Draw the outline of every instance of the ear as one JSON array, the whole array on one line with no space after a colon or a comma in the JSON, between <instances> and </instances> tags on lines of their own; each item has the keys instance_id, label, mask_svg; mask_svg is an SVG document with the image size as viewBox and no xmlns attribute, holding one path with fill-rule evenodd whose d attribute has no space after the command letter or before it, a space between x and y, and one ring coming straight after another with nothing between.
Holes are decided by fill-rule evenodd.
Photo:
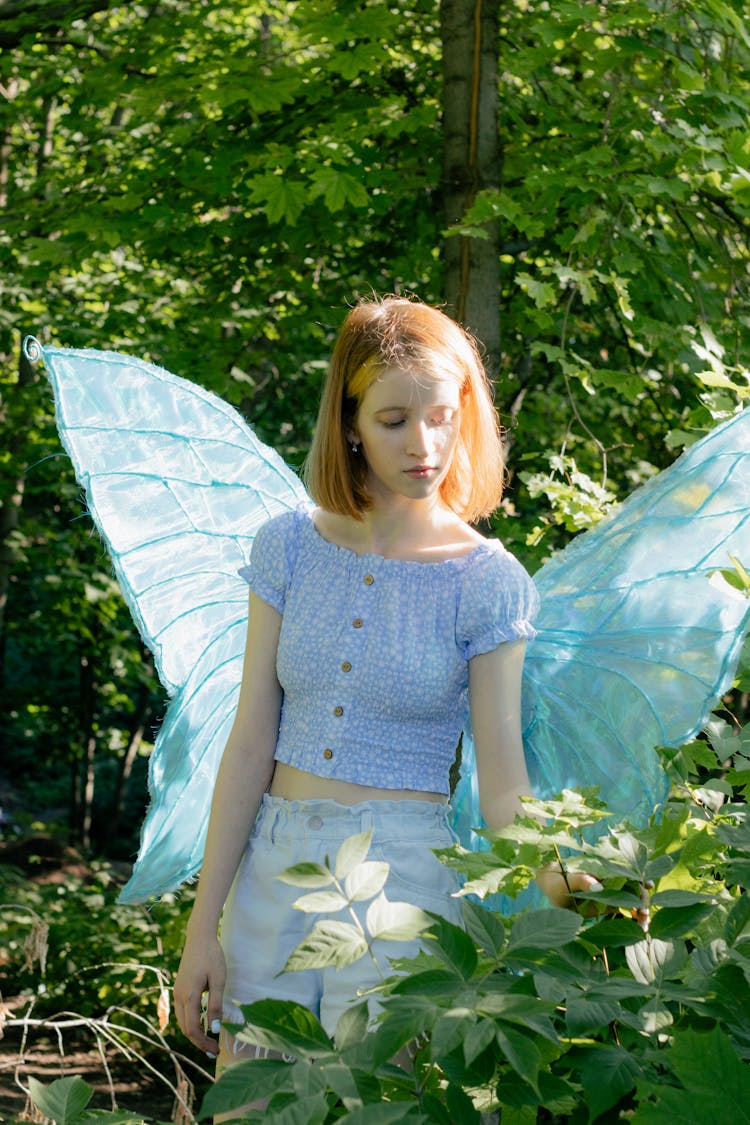
<instances>
[{"instance_id":1,"label":"ear","mask_svg":"<svg viewBox=\"0 0 750 1125\"><path fill-rule=\"evenodd\" d=\"M351 425L346 427L344 431L346 442L351 445L352 443L361 444L361 440L359 434L355 428Z\"/></svg>"}]
</instances>

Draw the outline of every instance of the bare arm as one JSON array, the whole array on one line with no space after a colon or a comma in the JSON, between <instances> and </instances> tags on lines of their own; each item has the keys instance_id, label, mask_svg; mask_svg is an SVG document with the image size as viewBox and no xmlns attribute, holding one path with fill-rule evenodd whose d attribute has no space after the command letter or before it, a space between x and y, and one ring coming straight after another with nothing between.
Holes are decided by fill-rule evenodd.
<instances>
[{"instance_id":1,"label":"bare arm","mask_svg":"<svg viewBox=\"0 0 750 1125\"><path fill-rule=\"evenodd\" d=\"M520 797L531 795L531 790L523 750L521 722L521 686L525 648L524 640L501 644L496 650L472 658L469 667L469 685L472 726L476 750L480 800L483 816L490 829L498 830L514 820L516 813L524 813ZM555 905L566 906L569 900L568 887L560 871L552 866L538 872L536 882ZM597 883L592 876L572 872L567 878L571 891L586 890Z\"/></svg>"},{"instance_id":2,"label":"bare arm","mask_svg":"<svg viewBox=\"0 0 750 1125\"><path fill-rule=\"evenodd\" d=\"M521 681L526 643L520 640L503 644L489 652L473 658L469 665L469 686L472 728L476 751L480 798L483 816L489 828L497 830L513 822L515 815L524 811L519 797L530 795L531 789L525 762L521 733Z\"/></svg>"},{"instance_id":3,"label":"bare arm","mask_svg":"<svg viewBox=\"0 0 750 1125\"><path fill-rule=\"evenodd\" d=\"M273 774L282 693L275 670L281 615L251 592L248 628L242 682L236 716L222 758L213 796L205 851L195 904L187 928L186 944L174 988L176 1016L183 1032L201 1049L215 1055L219 1045L205 1034L200 1024L201 996L207 990L209 994L207 1014L209 1025L221 1017L225 964L217 934L220 915L249 836L260 802Z\"/></svg>"}]
</instances>

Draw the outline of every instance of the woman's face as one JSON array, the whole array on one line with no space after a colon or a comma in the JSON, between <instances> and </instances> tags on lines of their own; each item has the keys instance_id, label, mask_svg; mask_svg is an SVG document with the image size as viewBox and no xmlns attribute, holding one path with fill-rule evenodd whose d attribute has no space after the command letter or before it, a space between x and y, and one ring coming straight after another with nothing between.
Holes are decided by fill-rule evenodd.
<instances>
[{"instance_id":1,"label":"woman's face","mask_svg":"<svg viewBox=\"0 0 750 1125\"><path fill-rule=\"evenodd\" d=\"M367 489L374 500L392 500L398 497L410 500L437 500L440 487L450 468L460 429L460 393L457 381L446 375L415 374L396 368L388 368L380 374L365 392L347 439L359 443L368 469Z\"/></svg>"}]
</instances>

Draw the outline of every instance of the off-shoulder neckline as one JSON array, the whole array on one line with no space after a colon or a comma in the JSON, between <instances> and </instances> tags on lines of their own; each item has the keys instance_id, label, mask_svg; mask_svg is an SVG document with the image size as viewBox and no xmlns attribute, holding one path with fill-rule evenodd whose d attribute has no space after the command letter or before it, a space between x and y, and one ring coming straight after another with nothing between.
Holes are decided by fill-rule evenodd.
<instances>
[{"instance_id":1,"label":"off-shoulder neckline","mask_svg":"<svg viewBox=\"0 0 750 1125\"><path fill-rule=\"evenodd\" d=\"M405 567L431 568L464 566L482 553L493 553L504 550L499 540L488 539L476 544L472 549L462 554L439 560L400 559L382 555L375 552L366 552L361 554L351 548L340 545L326 538L316 525L313 518L314 508L304 505L297 508L297 517L301 518L314 542L324 550L332 554L360 561L374 560L379 564L399 565Z\"/></svg>"}]
</instances>

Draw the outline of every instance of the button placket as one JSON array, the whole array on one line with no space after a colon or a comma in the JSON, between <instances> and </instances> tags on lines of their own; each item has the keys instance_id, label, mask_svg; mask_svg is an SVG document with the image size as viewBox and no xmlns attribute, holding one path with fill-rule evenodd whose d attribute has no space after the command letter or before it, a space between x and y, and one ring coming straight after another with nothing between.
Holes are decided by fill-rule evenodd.
<instances>
[{"instance_id":1,"label":"button placket","mask_svg":"<svg viewBox=\"0 0 750 1125\"><path fill-rule=\"evenodd\" d=\"M359 633L364 627L366 621L361 615L357 614L351 621L351 628ZM368 589L373 587L375 583L375 578L373 574L369 572L362 577L362 584ZM341 662L340 666L341 670L345 675L352 671L353 666L351 661L347 659ZM333 716L341 719L344 715L344 707L340 704L333 706ZM332 748L326 747L322 753L323 758L328 761L333 759L334 753Z\"/></svg>"}]
</instances>

